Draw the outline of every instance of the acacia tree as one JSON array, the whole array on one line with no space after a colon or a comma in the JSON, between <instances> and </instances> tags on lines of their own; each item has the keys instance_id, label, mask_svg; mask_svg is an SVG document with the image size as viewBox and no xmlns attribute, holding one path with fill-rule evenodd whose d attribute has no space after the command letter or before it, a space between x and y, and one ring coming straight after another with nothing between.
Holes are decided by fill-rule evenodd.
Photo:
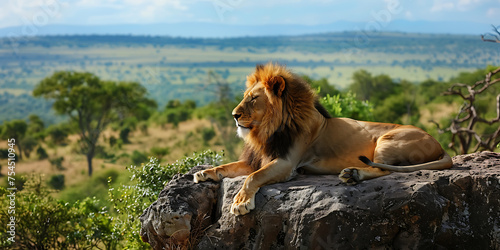
<instances>
[{"instance_id":1,"label":"acacia tree","mask_svg":"<svg viewBox=\"0 0 500 250\"><path fill-rule=\"evenodd\" d=\"M53 75L44 79L37 85L33 91L33 95L37 97L41 96L45 98L54 100L53 108L58 114L67 115L77 124L79 130L82 153L86 154L88 165L88 175L92 176L92 162L100 134L110 123L138 114L146 109L156 107L156 103L152 100L147 98L147 90L139 84L134 82L124 82L102 81L96 76L90 73L86 73L66 71L53 73Z\"/></svg>"},{"instance_id":2,"label":"acacia tree","mask_svg":"<svg viewBox=\"0 0 500 250\"><path fill-rule=\"evenodd\" d=\"M0 134L3 139L11 139L11 138L15 139L15 145L17 146L18 150L18 155L20 159L22 159L23 149L24 151L22 140L24 137L26 133L27 129L27 123L23 120L11 120L13 121L5 122L0 131Z\"/></svg>"}]
</instances>

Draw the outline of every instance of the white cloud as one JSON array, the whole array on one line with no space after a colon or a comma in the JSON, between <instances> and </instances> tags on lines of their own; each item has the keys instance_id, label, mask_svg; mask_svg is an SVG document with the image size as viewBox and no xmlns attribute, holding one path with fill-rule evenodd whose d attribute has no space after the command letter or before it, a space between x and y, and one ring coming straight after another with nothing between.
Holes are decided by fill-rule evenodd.
<instances>
[{"instance_id":1,"label":"white cloud","mask_svg":"<svg viewBox=\"0 0 500 250\"><path fill-rule=\"evenodd\" d=\"M405 18L408 20L413 20L415 19L413 13L410 11L406 11L405 14Z\"/></svg>"},{"instance_id":2,"label":"white cloud","mask_svg":"<svg viewBox=\"0 0 500 250\"><path fill-rule=\"evenodd\" d=\"M459 2L457 4L457 9L461 11L465 11L469 10L475 6L473 5L477 5L485 1L479 0L459 0Z\"/></svg>"},{"instance_id":3,"label":"white cloud","mask_svg":"<svg viewBox=\"0 0 500 250\"><path fill-rule=\"evenodd\" d=\"M489 3L492 0L460 0L456 1L444 0L434 0L433 5L430 10L432 12L449 11L453 11L468 12L474 9Z\"/></svg>"},{"instance_id":4,"label":"white cloud","mask_svg":"<svg viewBox=\"0 0 500 250\"><path fill-rule=\"evenodd\" d=\"M143 23L162 22L175 13L183 13L189 11L189 5L196 1L196 0L123 0L77 0L77 7L72 9L80 8L78 9L85 8L89 10L97 10L110 9L110 12L103 14L102 12L92 13L92 11L85 11L85 13L90 13L82 19L85 20L83 24L95 24L118 23Z\"/></svg>"},{"instance_id":5,"label":"white cloud","mask_svg":"<svg viewBox=\"0 0 500 250\"><path fill-rule=\"evenodd\" d=\"M441 0L435 0L433 5L430 10L432 12L436 12L453 10L455 8L455 4L453 2Z\"/></svg>"},{"instance_id":6,"label":"white cloud","mask_svg":"<svg viewBox=\"0 0 500 250\"><path fill-rule=\"evenodd\" d=\"M22 26L30 25L40 27L50 24L60 19L63 11L69 4L63 0L9 0L0 3L0 27Z\"/></svg>"},{"instance_id":7,"label":"white cloud","mask_svg":"<svg viewBox=\"0 0 500 250\"><path fill-rule=\"evenodd\" d=\"M498 18L500 15L500 8L489 8L487 11L487 17L492 18Z\"/></svg>"},{"instance_id":8,"label":"white cloud","mask_svg":"<svg viewBox=\"0 0 500 250\"><path fill-rule=\"evenodd\" d=\"M190 3L194 1L169 0L168 1L160 0L107 0L80 0L75 4L82 7L103 8L130 9L134 11L142 11L146 9L157 8L171 8L179 10L186 10L187 8L186 3Z\"/></svg>"}]
</instances>

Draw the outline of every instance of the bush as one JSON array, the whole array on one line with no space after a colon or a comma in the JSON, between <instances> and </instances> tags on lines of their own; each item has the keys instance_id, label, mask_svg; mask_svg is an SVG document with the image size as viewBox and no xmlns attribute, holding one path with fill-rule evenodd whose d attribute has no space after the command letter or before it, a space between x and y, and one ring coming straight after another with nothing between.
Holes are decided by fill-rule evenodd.
<instances>
[{"instance_id":1,"label":"bush","mask_svg":"<svg viewBox=\"0 0 500 250\"><path fill-rule=\"evenodd\" d=\"M23 174L16 174L14 177L14 186L16 189L16 191L20 191L24 189L25 184L27 180L27 177ZM12 187L11 183L9 182L8 178L5 178L4 186L9 188Z\"/></svg>"},{"instance_id":2,"label":"bush","mask_svg":"<svg viewBox=\"0 0 500 250\"><path fill-rule=\"evenodd\" d=\"M70 126L69 124L56 124L58 125L53 125L49 126L46 130L47 135L50 137L52 143L58 145L64 145L68 136L71 131Z\"/></svg>"},{"instance_id":3,"label":"bush","mask_svg":"<svg viewBox=\"0 0 500 250\"><path fill-rule=\"evenodd\" d=\"M152 202L157 199L159 193L170 179L176 174L185 173L194 166L204 164L219 165L222 155L210 151L206 151L161 167L157 159L153 158L147 163L141 166L131 166L127 168L131 176L129 183L112 188L113 181L121 176L114 169L95 176L75 193L83 197L93 195L80 191L98 187L108 186L108 194L114 211L108 211L98 199L86 197L81 200L69 202L56 199L52 196L40 176L32 175L26 183L25 190L16 193L16 237L14 243L7 241L7 227L0 228L0 248L19 249L150 249L150 246L141 240L139 235L140 225L138 218L145 208ZM0 204L0 224L5 225L9 224L10 217L8 213L9 199L1 199ZM0 186L0 195L4 196L10 192ZM60 181L61 177L52 177L52 179ZM71 198L76 198L73 194Z\"/></svg>"},{"instance_id":4,"label":"bush","mask_svg":"<svg viewBox=\"0 0 500 250\"><path fill-rule=\"evenodd\" d=\"M49 186L57 190L61 190L64 188L65 184L65 176L62 174L58 174L56 175L52 175L49 180L48 182Z\"/></svg>"},{"instance_id":5,"label":"bush","mask_svg":"<svg viewBox=\"0 0 500 250\"><path fill-rule=\"evenodd\" d=\"M377 118L377 121L381 122L398 123L403 123L402 116L408 114L409 121L418 121L419 115L418 108L414 101L409 100L405 95L401 94L399 95L393 95L388 97L378 106L374 113Z\"/></svg>"},{"instance_id":6,"label":"bush","mask_svg":"<svg viewBox=\"0 0 500 250\"><path fill-rule=\"evenodd\" d=\"M167 104L164 111L163 111L162 115L166 117L166 122L170 123L174 125L174 127L177 127L179 123L190 119L195 108L196 108L196 104L194 101L188 100L187 100L183 103L182 103L178 100L172 100L167 103Z\"/></svg>"},{"instance_id":7,"label":"bush","mask_svg":"<svg viewBox=\"0 0 500 250\"><path fill-rule=\"evenodd\" d=\"M136 165L140 165L142 163L146 162L148 158L146 155L136 150L134 150L132 154L131 159L132 163Z\"/></svg>"},{"instance_id":8,"label":"bush","mask_svg":"<svg viewBox=\"0 0 500 250\"><path fill-rule=\"evenodd\" d=\"M0 228L0 247L14 249L92 249L104 247L107 249L115 249L117 244L115 235L120 234L112 230L112 220L105 208L100 207L98 199L89 198L72 204L53 198L44 184L41 177L37 176L31 176L26 184L26 189L21 192L16 192L16 208L15 212L16 234L15 242L10 242L6 240L8 236L7 227ZM0 202L0 224L7 225L11 217L8 213L9 199L2 199ZM3 196L9 192L5 188L0 188L0 195Z\"/></svg>"},{"instance_id":9,"label":"bush","mask_svg":"<svg viewBox=\"0 0 500 250\"><path fill-rule=\"evenodd\" d=\"M212 127L210 128L203 128L201 132L202 134L203 143L207 146L209 141L213 138L214 138L216 134L214 128Z\"/></svg>"},{"instance_id":10,"label":"bush","mask_svg":"<svg viewBox=\"0 0 500 250\"><path fill-rule=\"evenodd\" d=\"M169 154L170 150L170 148L168 147L160 148L162 147L154 147L150 149L150 154L154 157L160 159L161 159L165 156Z\"/></svg>"},{"instance_id":11,"label":"bush","mask_svg":"<svg viewBox=\"0 0 500 250\"><path fill-rule=\"evenodd\" d=\"M117 141L116 137L112 136L111 137L110 135L109 142L110 147L114 147L116 145Z\"/></svg>"},{"instance_id":12,"label":"bush","mask_svg":"<svg viewBox=\"0 0 500 250\"><path fill-rule=\"evenodd\" d=\"M9 150L7 149L0 149L0 159L8 159Z\"/></svg>"},{"instance_id":13,"label":"bush","mask_svg":"<svg viewBox=\"0 0 500 250\"><path fill-rule=\"evenodd\" d=\"M148 132L148 123L145 121L141 121L141 123L140 121L138 125L140 132L141 130L142 135L146 135L150 134Z\"/></svg>"},{"instance_id":14,"label":"bush","mask_svg":"<svg viewBox=\"0 0 500 250\"><path fill-rule=\"evenodd\" d=\"M145 243L140 239L139 232L141 227L138 218L142 213L152 202L156 200L160 192L173 176L179 173L185 173L195 166L204 164L215 165L219 164L222 159L222 155L211 151L206 151L199 154L194 153L192 157L186 157L172 164L161 166L156 158L151 158L150 161L141 166L131 166L127 168L131 175L131 184L109 189L109 196L114 205L114 209L119 215L115 221L113 231L118 232L123 232L120 239L129 249L150 249L149 245Z\"/></svg>"},{"instance_id":15,"label":"bush","mask_svg":"<svg viewBox=\"0 0 500 250\"><path fill-rule=\"evenodd\" d=\"M123 143L127 144L130 143L129 139L129 135L131 131L132 130L128 127L125 127L121 129L119 133L119 136Z\"/></svg>"},{"instance_id":16,"label":"bush","mask_svg":"<svg viewBox=\"0 0 500 250\"><path fill-rule=\"evenodd\" d=\"M33 150L38 144L38 142L34 137L30 136L25 136L20 142L23 147L23 152L26 157L29 158L31 153Z\"/></svg>"},{"instance_id":17,"label":"bush","mask_svg":"<svg viewBox=\"0 0 500 250\"><path fill-rule=\"evenodd\" d=\"M45 149L41 146L38 147L36 152L39 160L47 159L48 157L48 155Z\"/></svg>"},{"instance_id":18,"label":"bush","mask_svg":"<svg viewBox=\"0 0 500 250\"><path fill-rule=\"evenodd\" d=\"M367 101L361 101L356 99L356 95L351 92L345 94L341 94L330 96L328 93L327 96L320 99L320 102L330 114L334 117L345 117L354 119L359 120L369 121L373 121L373 108L371 104Z\"/></svg>"},{"instance_id":19,"label":"bush","mask_svg":"<svg viewBox=\"0 0 500 250\"><path fill-rule=\"evenodd\" d=\"M64 158L62 155L61 157L57 157L55 158L49 159L49 161L53 167L54 167L58 170L62 170L66 169L62 166L63 160L64 162Z\"/></svg>"}]
</instances>

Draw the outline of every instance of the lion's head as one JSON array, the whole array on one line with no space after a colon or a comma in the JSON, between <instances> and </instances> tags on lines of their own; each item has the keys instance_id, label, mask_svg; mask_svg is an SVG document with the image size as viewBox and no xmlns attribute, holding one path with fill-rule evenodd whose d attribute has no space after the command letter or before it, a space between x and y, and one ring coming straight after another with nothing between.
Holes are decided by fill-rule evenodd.
<instances>
[{"instance_id":1,"label":"lion's head","mask_svg":"<svg viewBox=\"0 0 500 250\"><path fill-rule=\"evenodd\" d=\"M313 114L317 114L319 105L315 92L303 79L287 70L285 66L271 63L264 65L257 65L255 72L247 77L246 88L243 99L240 103L233 111L233 117L235 118L238 129L238 135L244 139L246 143L252 150L251 154L273 159L279 157L285 157L297 136L302 133L308 133L310 129L310 125Z\"/></svg>"}]
</instances>

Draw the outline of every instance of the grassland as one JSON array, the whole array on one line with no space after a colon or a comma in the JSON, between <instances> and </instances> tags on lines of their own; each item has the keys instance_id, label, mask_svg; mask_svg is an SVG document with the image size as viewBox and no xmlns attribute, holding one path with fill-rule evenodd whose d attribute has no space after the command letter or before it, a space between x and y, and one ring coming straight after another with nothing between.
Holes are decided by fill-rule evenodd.
<instances>
[{"instance_id":1,"label":"grassland","mask_svg":"<svg viewBox=\"0 0 500 250\"><path fill-rule=\"evenodd\" d=\"M29 95L34 85L54 72L62 70L87 71L109 80L136 81L147 87L153 98L157 100L161 108L170 99L194 99L200 106L215 99L210 91L212 82L208 79L208 71L216 72L232 85L235 92L241 91L247 74L259 63L274 61L286 64L299 74L305 74L315 78L326 78L332 84L342 89L352 83L352 72L363 68L374 74L386 74L395 79L405 79L415 83L430 79L446 81L460 72L472 71L490 65L500 65L500 50L493 44L482 42L479 37L472 36L411 34L399 33L378 33L370 35L369 39L360 44L356 39L359 34L346 32L328 34L285 37L263 37L220 39L191 39L183 38L135 36L75 36L37 37L19 40L14 43L8 39L0 39L0 94L9 93L9 97L0 97L0 110L10 110L17 104L16 100L4 101L15 96ZM30 110L17 110L13 112L0 111L0 121L10 119L26 117Z\"/></svg>"},{"instance_id":2,"label":"grassland","mask_svg":"<svg viewBox=\"0 0 500 250\"><path fill-rule=\"evenodd\" d=\"M104 147L104 152L110 156L106 157L96 157L93 161L96 176L100 173L113 169L120 173L124 172L126 166L136 165L130 161L130 157L135 150L145 155L151 155L150 150L154 147L169 148L169 153L160 160L163 162L172 162L194 152L200 152L207 149L218 151L224 150L222 144L216 136L206 144L204 144L200 134L201 129L213 127L210 121L204 120L193 119L188 121L180 123L177 128L173 128L171 124L162 127L153 125L148 128L148 133L145 134L138 130L131 133L130 138L130 142L120 147L111 147L107 140L112 136L118 137L118 132L109 129L103 132L99 144ZM36 154L32 154L30 158L25 158L21 161L17 161L15 171L17 175L42 174L47 178L56 174L63 174L65 177L65 185L68 187L80 185L89 179L87 172L87 162L85 156L75 151L78 139L78 135L70 135L65 145L50 146L44 143L40 145L48 150L49 159L47 159L39 160ZM61 169L51 164L49 160L60 157L64 157ZM7 176L8 169L5 166L0 172L2 176ZM0 165L7 166L7 159L0 160ZM0 141L0 145L7 145L7 141ZM235 152L241 152L241 146Z\"/></svg>"}]
</instances>

